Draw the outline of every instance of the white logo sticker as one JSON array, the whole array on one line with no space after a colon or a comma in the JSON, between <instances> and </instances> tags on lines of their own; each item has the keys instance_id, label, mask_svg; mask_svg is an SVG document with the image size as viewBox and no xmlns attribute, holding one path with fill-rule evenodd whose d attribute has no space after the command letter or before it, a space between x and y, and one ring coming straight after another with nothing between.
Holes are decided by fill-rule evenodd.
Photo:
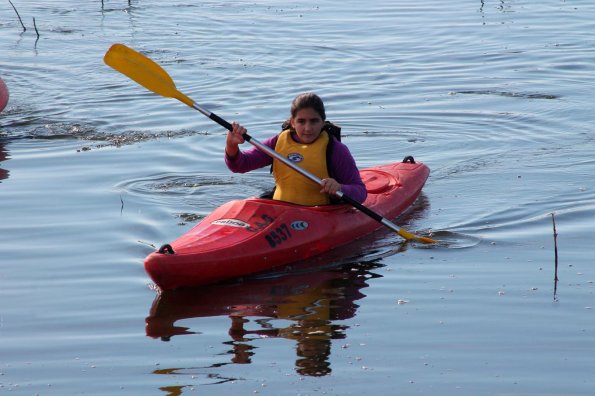
<instances>
[{"instance_id":1,"label":"white logo sticker","mask_svg":"<svg viewBox=\"0 0 595 396\"><path fill-rule=\"evenodd\" d=\"M287 157L290 161L298 163L302 161L303 161L304 157L299 153L291 153L287 155Z\"/></svg>"},{"instance_id":2,"label":"white logo sticker","mask_svg":"<svg viewBox=\"0 0 595 396\"><path fill-rule=\"evenodd\" d=\"M308 228L309 224L305 221L295 221L291 223L291 228L298 231L302 231Z\"/></svg>"},{"instance_id":3,"label":"white logo sticker","mask_svg":"<svg viewBox=\"0 0 595 396\"><path fill-rule=\"evenodd\" d=\"M243 221L235 219L220 219L212 222L211 224L217 225L228 226L236 227L241 228L247 228L251 226L247 223Z\"/></svg>"}]
</instances>

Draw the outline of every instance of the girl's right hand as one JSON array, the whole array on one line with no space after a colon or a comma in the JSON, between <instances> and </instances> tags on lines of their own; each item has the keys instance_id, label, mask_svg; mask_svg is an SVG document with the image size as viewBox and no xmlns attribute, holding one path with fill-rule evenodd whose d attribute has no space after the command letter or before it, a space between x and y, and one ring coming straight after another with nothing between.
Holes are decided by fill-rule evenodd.
<instances>
[{"instance_id":1,"label":"girl's right hand","mask_svg":"<svg viewBox=\"0 0 595 396\"><path fill-rule=\"evenodd\" d=\"M232 144L236 146L245 142L243 135L243 134L247 132L247 129L241 125L235 122L232 122L232 130L228 131L227 140L227 144Z\"/></svg>"},{"instance_id":2,"label":"girl's right hand","mask_svg":"<svg viewBox=\"0 0 595 396\"><path fill-rule=\"evenodd\" d=\"M226 153L231 157L235 157L239 150L238 145L243 144L245 141L243 134L247 132L247 129L241 125L235 122L232 122L232 130L228 131L226 142Z\"/></svg>"}]
</instances>

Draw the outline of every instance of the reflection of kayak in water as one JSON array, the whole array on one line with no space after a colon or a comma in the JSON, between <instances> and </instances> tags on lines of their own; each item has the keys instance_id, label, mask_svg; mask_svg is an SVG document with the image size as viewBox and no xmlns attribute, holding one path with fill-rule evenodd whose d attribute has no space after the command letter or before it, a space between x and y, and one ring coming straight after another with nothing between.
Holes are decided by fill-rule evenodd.
<instances>
[{"instance_id":1,"label":"reflection of kayak in water","mask_svg":"<svg viewBox=\"0 0 595 396\"><path fill-rule=\"evenodd\" d=\"M146 321L146 332L149 337L168 339L175 335L192 334L196 332L184 327L176 327L175 322L183 319L215 316L248 317L253 316L296 320L305 318L327 320L334 319L338 320L353 317L357 306L353 302L365 296L358 290L368 286L365 282L366 278L362 271L318 271L266 279L257 279L239 283L215 285L192 289L183 289L163 292L156 297Z\"/></svg>"},{"instance_id":2,"label":"reflection of kayak in water","mask_svg":"<svg viewBox=\"0 0 595 396\"><path fill-rule=\"evenodd\" d=\"M5 108L8 102L9 97L9 93L8 88L3 80L0 77L0 112Z\"/></svg>"},{"instance_id":3,"label":"reflection of kayak in water","mask_svg":"<svg viewBox=\"0 0 595 396\"><path fill-rule=\"evenodd\" d=\"M368 286L366 281L375 275L361 265L340 271L319 271L275 278L252 280L240 283L205 286L201 288L166 291L157 296L146 319L146 332L148 336L169 341L173 335L200 334L201 329L176 326L176 322L194 318L225 316L230 318L228 333L231 340L221 342L233 348L227 352L228 362L215 363L213 367L231 363L245 364L251 362L251 357L255 352L254 340L270 338L285 338L296 342L296 371L303 375L321 376L331 372L329 357L331 350L331 340L345 338L348 327L339 322L354 317L358 306L355 302L364 297L360 290Z\"/></svg>"},{"instance_id":4,"label":"reflection of kayak in water","mask_svg":"<svg viewBox=\"0 0 595 396\"><path fill-rule=\"evenodd\" d=\"M266 199L252 198L228 202L217 209L191 230L170 244L149 255L145 260L145 269L156 284L163 290L208 284L270 270L277 267L316 256L339 246L345 245L381 227L375 220L348 205L333 205L310 207ZM422 163L401 162L364 169L360 172L368 191L368 197L363 204L386 219L395 218L408 208L417 198L429 174L429 168Z\"/></svg>"}]
</instances>

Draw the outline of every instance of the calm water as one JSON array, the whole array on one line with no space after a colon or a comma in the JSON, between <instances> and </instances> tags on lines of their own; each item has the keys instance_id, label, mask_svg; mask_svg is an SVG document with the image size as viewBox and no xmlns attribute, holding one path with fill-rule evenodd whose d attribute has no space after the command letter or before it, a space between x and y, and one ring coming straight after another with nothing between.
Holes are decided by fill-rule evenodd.
<instances>
[{"instance_id":1,"label":"calm water","mask_svg":"<svg viewBox=\"0 0 595 396\"><path fill-rule=\"evenodd\" d=\"M184 395L188 394L337 395L385 394L408 395L592 395L595 388L595 274L593 242L595 235L595 134L593 108L595 85L595 3L586 0L504 1L275 1L129 1L13 0L28 30L24 33L9 2L0 5L0 74L12 92L0 122L0 393L31 395ZM350 257L340 270L309 272L158 296L143 269L142 259L157 246L176 238L225 201L263 192L272 184L267 171L233 176L221 161L225 134L217 125L180 103L153 95L103 64L105 50L120 41L150 56L168 70L182 92L227 119L241 121L258 140L277 132L295 94L313 89L326 99L328 117L340 124L360 168L413 156L431 166L432 174L415 209L396 222L415 232L431 231L449 245L431 248L403 245L398 237L383 230L319 262L323 264ZM556 218L560 281L556 285L552 212Z\"/></svg>"}]
</instances>

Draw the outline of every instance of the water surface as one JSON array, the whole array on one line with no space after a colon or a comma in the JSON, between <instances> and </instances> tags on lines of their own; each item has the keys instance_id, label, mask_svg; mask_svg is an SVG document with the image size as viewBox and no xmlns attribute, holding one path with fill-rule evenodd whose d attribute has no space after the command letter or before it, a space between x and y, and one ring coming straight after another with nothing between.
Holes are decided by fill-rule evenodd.
<instances>
[{"instance_id":1,"label":"water surface","mask_svg":"<svg viewBox=\"0 0 595 396\"><path fill-rule=\"evenodd\" d=\"M24 33L10 3L0 6L0 75L10 88L11 99L0 120L0 390L24 395L104 394L293 394L590 395L595 387L594 269L591 257L595 215L593 118L595 5L587 1L527 1L319 2L239 1L213 2L101 1L87 2L29 0L14 2L28 30ZM360 168L413 156L433 169L419 202L397 222L410 231L430 232L445 243L433 248L402 243L399 237L383 230L304 266L303 270L183 292L157 294L141 263L155 247L176 238L225 201L261 193L272 185L268 169L237 176L227 170L222 159L225 134L220 127L183 104L154 95L103 64L104 52L115 42L125 43L155 60L169 72L180 90L225 119L241 121L258 140L277 132L295 94L313 89L325 99L329 119L339 123ZM556 225L559 281L555 283L554 220Z\"/></svg>"}]
</instances>

